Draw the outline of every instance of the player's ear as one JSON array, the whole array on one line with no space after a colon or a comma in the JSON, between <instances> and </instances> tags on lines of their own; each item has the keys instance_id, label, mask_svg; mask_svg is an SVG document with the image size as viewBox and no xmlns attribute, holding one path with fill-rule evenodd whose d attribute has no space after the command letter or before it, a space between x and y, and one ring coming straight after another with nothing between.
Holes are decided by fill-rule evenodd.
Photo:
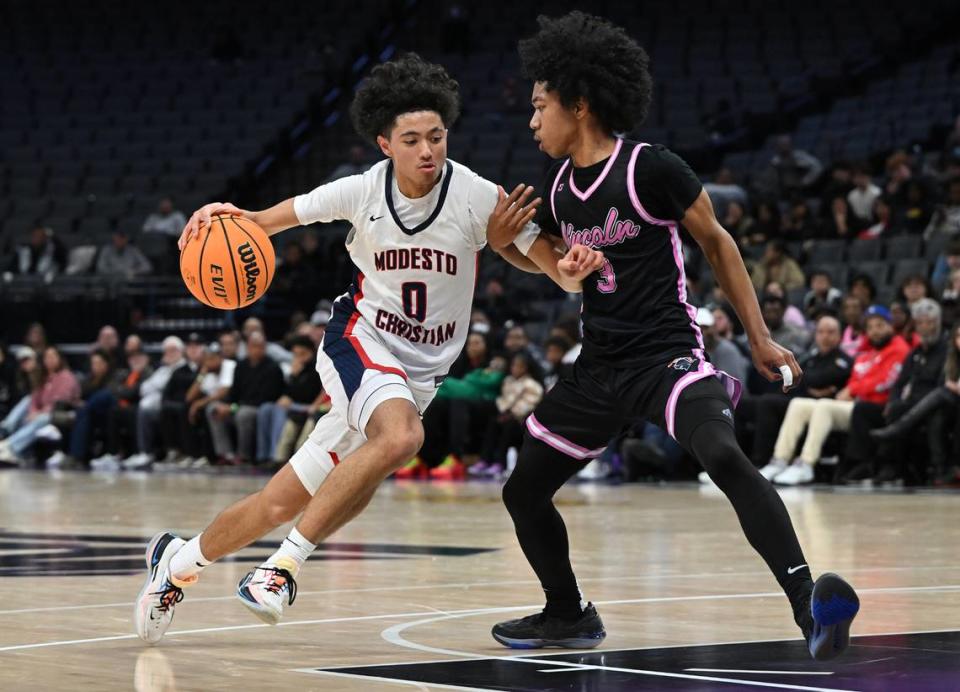
<instances>
[{"instance_id":1,"label":"player's ear","mask_svg":"<svg viewBox=\"0 0 960 692\"><path fill-rule=\"evenodd\" d=\"M392 151L389 140L382 135L378 135L376 141L381 150L383 154L389 158L392 158Z\"/></svg>"}]
</instances>

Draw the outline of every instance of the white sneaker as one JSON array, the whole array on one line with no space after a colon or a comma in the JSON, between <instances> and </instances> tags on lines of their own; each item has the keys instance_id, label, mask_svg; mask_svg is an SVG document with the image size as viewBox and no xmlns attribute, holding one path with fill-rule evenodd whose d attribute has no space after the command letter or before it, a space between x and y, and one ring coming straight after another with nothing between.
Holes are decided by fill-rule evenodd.
<instances>
[{"instance_id":1,"label":"white sneaker","mask_svg":"<svg viewBox=\"0 0 960 692\"><path fill-rule=\"evenodd\" d=\"M91 470L102 471L118 471L121 467L120 459L118 456L111 454L106 454L91 460L90 465Z\"/></svg>"},{"instance_id":2,"label":"white sneaker","mask_svg":"<svg viewBox=\"0 0 960 692\"><path fill-rule=\"evenodd\" d=\"M47 458L46 463L46 468L59 468L64 462L67 456L63 451L57 450L59 451L54 452L51 456Z\"/></svg>"},{"instance_id":3,"label":"white sneaker","mask_svg":"<svg viewBox=\"0 0 960 692\"><path fill-rule=\"evenodd\" d=\"M184 598L181 587L174 584L171 579L168 566L173 555L185 544L184 540L168 532L160 532L149 543L145 554L147 570L147 577L135 604L135 626L137 635L143 640L149 643L158 643L172 622L175 606ZM196 582L196 577L187 583Z\"/></svg>"},{"instance_id":4,"label":"white sneaker","mask_svg":"<svg viewBox=\"0 0 960 692\"><path fill-rule=\"evenodd\" d=\"M769 463L760 469L760 472L762 476L771 482L788 468L788 463L784 460L772 458Z\"/></svg>"},{"instance_id":5,"label":"white sneaker","mask_svg":"<svg viewBox=\"0 0 960 692\"><path fill-rule=\"evenodd\" d=\"M237 595L241 602L266 624L275 625L281 620L284 600L291 606L296 598L297 586L291 571L296 571L296 564L291 560L282 558L275 564L266 563L259 566L240 581L237 588Z\"/></svg>"},{"instance_id":6,"label":"white sneaker","mask_svg":"<svg viewBox=\"0 0 960 692\"><path fill-rule=\"evenodd\" d=\"M609 473L607 465L598 458L589 462L581 471L577 473L577 477L586 480L596 480L606 478Z\"/></svg>"},{"instance_id":7,"label":"white sneaker","mask_svg":"<svg viewBox=\"0 0 960 692\"><path fill-rule=\"evenodd\" d=\"M122 467L126 470L134 470L146 468L150 466L154 463L154 459L152 455L147 453L137 453L129 457L121 462Z\"/></svg>"},{"instance_id":8,"label":"white sneaker","mask_svg":"<svg viewBox=\"0 0 960 692\"><path fill-rule=\"evenodd\" d=\"M61 441L63 437L62 433L59 428L52 424L47 424L37 430L35 434L38 439L53 441Z\"/></svg>"},{"instance_id":9,"label":"white sneaker","mask_svg":"<svg viewBox=\"0 0 960 692\"><path fill-rule=\"evenodd\" d=\"M198 469L203 468L210 466L209 460L206 456L202 456L195 459L193 459L190 468L194 469Z\"/></svg>"},{"instance_id":10,"label":"white sneaker","mask_svg":"<svg viewBox=\"0 0 960 692\"><path fill-rule=\"evenodd\" d=\"M793 486L808 484L812 483L814 479L814 471L813 466L798 458L790 466L775 477L774 483L778 485Z\"/></svg>"},{"instance_id":11,"label":"white sneaker","mask_svg":"<svg viewBox=\"0 0 960 692\"><path fill-rule=\"evenodd\" d=\"M19 462L19 457L13 451L8 441L4 440L0 440L0 461L11 462Z\"/></svg>"},{"instance_id":12,"label":"white sneaker","mask_svg":"<svg viewBox=\"0 0 960 692\"><path fill-rule=\"evenodd\" d=\"M698 475L698 480L701 484L706 485L715 485L712 479L706 471L701 471Z\"/></svg>"}]
</instances>

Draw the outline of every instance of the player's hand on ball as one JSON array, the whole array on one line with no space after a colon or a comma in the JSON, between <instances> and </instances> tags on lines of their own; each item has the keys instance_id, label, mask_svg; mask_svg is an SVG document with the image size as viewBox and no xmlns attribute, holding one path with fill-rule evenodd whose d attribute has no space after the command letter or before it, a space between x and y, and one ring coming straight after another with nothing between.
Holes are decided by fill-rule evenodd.
<instances>
[{"instance_id":1,"label":"player's hand on ball","mask_svg":"<svg viewBox=\"0 0 960 692\"><path fill-rule=\"evenodd\" d=\"M758 371L771 382L783 380L783 391L786 392L798 385L803 373L792 352L776 343L769 335L759 342L751 344L751 353L754 364Z\"/></svg>"},{"instance_id":2,"label":"player's hand on ball","mask_svg":"<svg viewBox=\"0 0 960 692\"><path fill-rule=\"evenodd\" d=\"M563 258L558 261L557 267L561 274L574 281L581 282L604 265L605 258L602 252L577 243L570 249Z\"/></svg>"},{"instance_id":3,"label":"player's hand on ball","mask_svg":"<svg viewBox=\"0 0 960 692\"><path fill-rule=\"evenodd\" d=\"M188 221L178 241L178 248L180 252L192 238L198 237L201 229L209 227L211 218L216 215L248 216L249 212L238 208L230 203L215 202L207 204L194 212Z\"/></svg>"},{"instance_id":4,"label":"player's hand on ball","mask_svg":"<svg viewBox=\"0 0 960 692\"><path fill-rule=\"evenodd\" d=\"M528 202L534 191L533 187L520 184L508 195L502 187L498 186L498 201L488 220L487 227L487 238L492 248L496 250L510 245L526 224L533 220L537 208L543 200L538 197Z\"/></svg>"}]
</instances>

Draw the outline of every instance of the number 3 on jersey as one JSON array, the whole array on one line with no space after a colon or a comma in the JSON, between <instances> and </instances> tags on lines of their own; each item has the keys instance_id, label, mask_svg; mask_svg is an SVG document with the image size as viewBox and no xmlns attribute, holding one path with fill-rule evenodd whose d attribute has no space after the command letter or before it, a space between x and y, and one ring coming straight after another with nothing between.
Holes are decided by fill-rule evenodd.
<instances>
[{"instance_id":1,"label":"number 3 on jersey","mask_svg":"<svg viewBox=\"0 0 960 692\"><path fill-rule=\"evenodd\" d=\"M427 288L425 283L421 282L406 282L401 285L403 309L406 316L421 323L425 320L427 305Z\"/></svg>"},{"instance_id":2,"label":"number 3 on jersey","mask_svg":"<svg viewBox=\"0 0 960 692\"><path fill-rule=\"evenodd\" d=\"M617 289L616 277L611 263L609 259L605 259L603 264L599 271L600 277L597 282L597 287L600 292L605 294L614 293Z\"/></svg>"}]
</instances>

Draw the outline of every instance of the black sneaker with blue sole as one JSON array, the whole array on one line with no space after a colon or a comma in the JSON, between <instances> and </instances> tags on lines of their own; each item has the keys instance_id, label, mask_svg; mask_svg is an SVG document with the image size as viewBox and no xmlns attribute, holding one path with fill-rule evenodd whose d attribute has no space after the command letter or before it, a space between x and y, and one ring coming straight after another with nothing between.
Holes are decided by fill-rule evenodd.
<instances>
[{"instance_id":1,"label":"black sneaker with blue sole","mask_svg":"<svg viewBox=\"0 0 960 692\"><path fill-rule=\"evenodd\" d=\"M555 647L575 649L589 649L598 646L607 636L601 620L594 606L590 602L577 620L568 620L549 615L545 611L532 615L499 623L492 628L492 635L495 640L504 646L515 649L535 649L549 647Z\"/></svg>"},{"instance_id":2,"label":"black sneaker with blue sole","mask_svg":"<svg viewBox=\"0 0 960 692\"><path fill-rule=\"evenodd\" d=\"M854 588L838 575L831 573L824 573L815 581L810 604L813 627L807 638L808 648L813 659L820 661L830 660L840 655L849 647L851 625L859 610L860 604Z\"/></svg>"}]
</instances>

